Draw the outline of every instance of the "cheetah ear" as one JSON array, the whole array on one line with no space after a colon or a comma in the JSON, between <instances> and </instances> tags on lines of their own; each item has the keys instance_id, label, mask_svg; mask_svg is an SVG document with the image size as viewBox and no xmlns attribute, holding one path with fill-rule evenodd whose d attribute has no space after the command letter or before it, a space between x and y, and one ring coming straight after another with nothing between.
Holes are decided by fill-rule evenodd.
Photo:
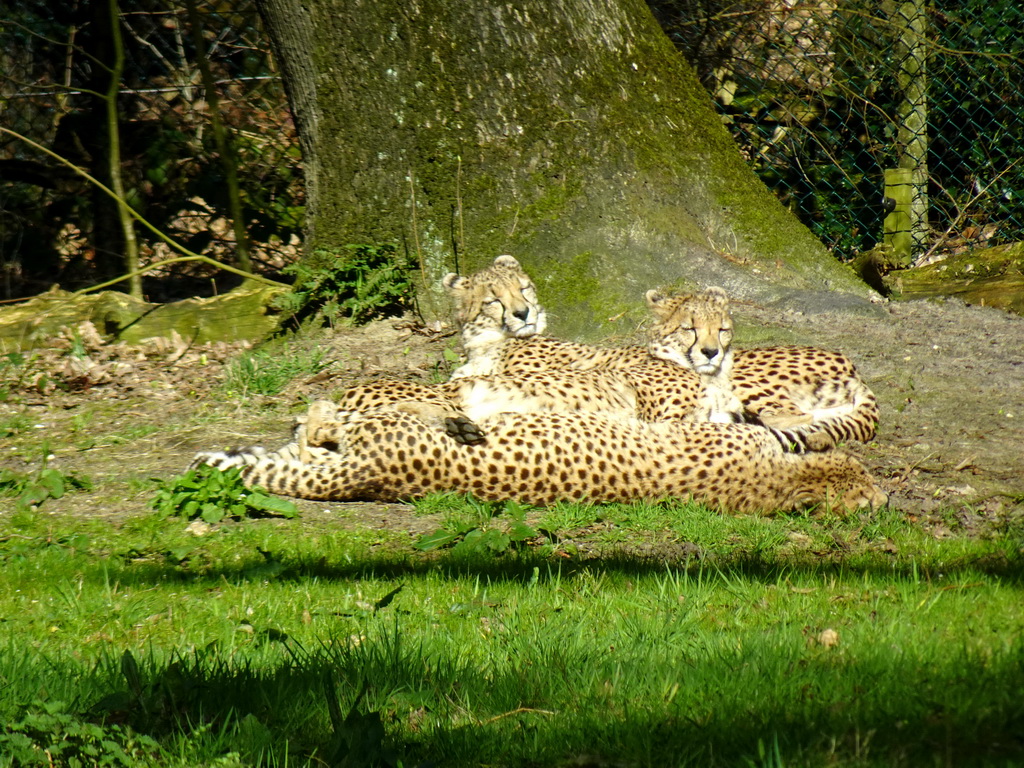
<instances>
[{"instance_id":1,"label":"cheetah ear","mask_svg":"<svg viewBox=\"0 0 1024 768\"><path fill-rule=\"evenodd\" d=\"M494 259L494 266L504 267L517 270L522 271L520 263L511 255L506 254L504 255L500 255Z\"/></svg>"},{"instance_id":2,"label":"cheetah ear","mask_svg":"<svg viewBox=\"0 0 1024 768\"><path fill-rule=\"evenodd\" d=\"M645 294L646 301L649 308L657 317L662 318L669 314L669 309L664 306L667 298L663 293L655 289L650 289Z\"/></svg>"},{"instance_id":3,"label":"cheetah ear","mask_svg":"<svg viewBox=\"0 0 1024 768\"><path fill-rule=\"evenodd\" d=\"M706 295L714 299L716 303L720 305L724 308L728 307L729 299L727 292L722 288L715 285L704 290Z\"/></svg>"},{"instance_id":4,"label":"cheetah ear","mask_svg":"<svg viewBox=\"0 0 1024 768\"><path fill-rule=\"evenodd\" d=\"M454 294L468 287L468 279L455 273L447 273L442 279L442 285L450 294Z\"/></svg>"}]
</instances>

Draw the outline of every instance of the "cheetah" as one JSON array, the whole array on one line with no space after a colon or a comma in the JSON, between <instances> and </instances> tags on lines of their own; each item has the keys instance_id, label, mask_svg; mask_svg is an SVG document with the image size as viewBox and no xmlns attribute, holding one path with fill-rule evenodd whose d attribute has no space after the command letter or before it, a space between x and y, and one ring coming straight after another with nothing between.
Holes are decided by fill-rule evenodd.
<instances>
[{"instance_id":1,"label":"cheetah","mask_svg":"<svg viewBox=\"0 0 1024 768\"><path fill-rule=\"evenodd\" d=\"M490 374L496 372L500 366L501 350L506 340L522 338L541 338L546 326L546 313L539 304L535 285L512 255L501 255L495 258L492 265L470 276L461 276L451 272L443 278L442 285L455 300L456 318L459 323L462 343L468 361L453 372L452 378Z\"/></svg>"},{"instance_id":2,"label":"cheetah","mask_svg":"<svg viewBox=\"0 0 1024 768\"><path fill-rule=\"evenodd\" d=\"M442 281L457 305L468 362L453 373L453 379L494 373L522 377L558 370L629 370L651 394L663 389L664 409L640 416L653 419L668 418L693 402L679 387L700 385L694 376L677 381L675 366L697 372L724 365L734 332L726 294L719 288L700 293L666 296L652 289L645 296L654 318L646 347L601 348L549 338L520 328L515 334L501 329L502 310L492 303L484 314L474 296L496 278L486 269L469 279L450 274ZM879 415L877 400L846 356L829 350L803 346L778 346L733 350L731 378L734 392L743 407L743 419L790 432L795 447L823 450L845 440L868 442L875 436ZM515 300L513 307L529 302L537 317L542 314L532 282L513 256L499 256L506 283L520 288L504 294Z\"/></svg>"},{"instance_id":3,"label":"cheetah","mask_svg":"<svg viewBox=\"0 0 1024 768\"><path fill-rule=\"evenodd\" d=\"M621 419L638 418L649 421L675 420L685 423L711 422L732 423L743 421L743 405L734 394L729 380L732 358L727 335L699 342L702 349L687 351L699 372L654 358L640 350L648 365L637 363L630 367L551 370L518 377L500 374L458 378L442 384L428 385L397 381L379 381L352 387L341 394L338 405L339 413L359 413L383 407L400 407L467 443L484 441L485 437L475 424L498 413L555 411L568 412L594 412ZM782 443L801 451L807 442L794 430L771 430ZM725 294L719 288L691 298L702 306L707 300L726 302Z\"/></svg>"},{"instance_id":4,"label":"cheetah","mask_svg":"<svg viewBox=\"0 0 1024 768\"><path fill-rule=\"evenodd\" d=\"M594 359L594 365L613 362L620 357L628 357L636 353L636 348L604 349L543 336L547 321L546 312L538 302L536 288L532 280L512 255L501 255L496 258L491 266L469 276L448 273L441 283L453 301L466 362L450 374L452 379L508 372L520 373L569 368L578 360L588 357Z\"/></svg>"},{"instance_id":5,"label":"cheetah","mask_svg":"<svg viewBox=\"0 0 1024 768\"><path fill-rule=\"evenodd\" d=\"M684 423L708 422L733 423L740 421L741 405L733 393L727 376L698 374L674 366L670 372L677 383L675 395L666 403L664 396L664 376L656 382L641 369L625 371L591 371L557 370L518 377L503 375L468 377L434 385L394 380L381 380L354 386L342 392L335 406L343 422L357 414L388 408L414 414L431 426L467 443L482 442L487 438L479 424L500 413L554 412L573 413L586 412L603 414L611 418L657 421L671 419ZM777 431L776 437L787 446L795 441L789 431Z\"/></svg>"},{"instance_id":6,"label":"cheetah","mask_svg":"<svg viewBox=\"0 0 1024 768\"><path fill-rule=\"evenodd\" d=\"M867 442L874 438L880 415L876 398L847 357L839 353L814 347L780 346L732 350L730 346L733 330L727 295L720 289L710 289L703 294L707 301L696 301L689 295L666 296L656 291L648 291L646 298L655 320L649 334L648 352L655 358L697 370L705 370L718 358L729 371L733 393L742 405L745 419L789 433L794 440L816 450L826 449L846 440Z\"/></svg>"},{"instance_id":7,"label":"cheetah","mask_svg":"<svg viewBox=\"0 0 1024 768\"><path fill-rule=\"evenodd\" d=\"M839 451L799 454L787 452L765 429L754 425L702 423L684 427L672 422L655 423L616 419L594 413L503 413L484 421L488 436L486 444L462 445L413 414L387 408L355 414L346 422L332 421L337 406L327 401L312 404L304 427L310 440L319 444L314 461L301 461L294 443L274 453L261 448L197 454L191 466L239 467L245 482L276 493L324 501L366 500L397 501L449 490L470 493L482 500L514 500L542 507L559 501L622 502L639 499L690 498L712 507L743 513L785 511L819 504L845 511L885 505L887 497L857 460Z\"/></svg>"}]
</instances>

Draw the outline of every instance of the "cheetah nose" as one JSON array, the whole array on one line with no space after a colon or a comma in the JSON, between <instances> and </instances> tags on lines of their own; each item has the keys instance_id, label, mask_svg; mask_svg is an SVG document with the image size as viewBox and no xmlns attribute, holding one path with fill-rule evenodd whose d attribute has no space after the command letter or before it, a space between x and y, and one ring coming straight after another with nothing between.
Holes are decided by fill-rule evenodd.
<instances>
[{"instance_id":1,"label":"cheetah nose","mask_svg":"<svg viewBox=\"0 0 1024 768\"><path fill-rule=\"evenodd\" d=\"M713 359L717 356L719 352L719 348L702 348L701 351L709 361Z\"/></svg>"},{"instance_id":2,"label":"cheetah nose","mask_svg":"<svg viewBox=\"0 0 1024 768\"><path fill-rule=\"evenodd\" d=\"M526 321L529 315L529 308L524 308L522 309L514 310L512 314L515 317L524 322Z\"/></svg>"}]
</instances>

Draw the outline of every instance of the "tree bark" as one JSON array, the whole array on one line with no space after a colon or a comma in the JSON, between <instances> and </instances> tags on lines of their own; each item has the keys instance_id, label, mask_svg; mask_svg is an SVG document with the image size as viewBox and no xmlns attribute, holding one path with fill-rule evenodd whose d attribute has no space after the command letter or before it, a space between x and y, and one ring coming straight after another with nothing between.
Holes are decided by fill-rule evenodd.
<instances>
[{"instance_id":1,"label":"tree bark","mask_svg":"<svg viewBox=\"0 0 1024 768\"><path fill-rule=\"evenodd\" d=\"M259 4L282 68L306 163L308 247L334 247L357 242L399 242L420 261L427 285L421 294L427 315L440 311L436 283L447 270L471 271L507 251L521 260L538 283L543 301L554 310L553 331L592 337L632 329L644 315L642 296L645 289L721 285L737 298L761 301L815 299L815 305L862 305L871 292L784 209L747 168L689 66L673 47L641 0L464 0L260 0Z\"/></svg>"}]
</instances>

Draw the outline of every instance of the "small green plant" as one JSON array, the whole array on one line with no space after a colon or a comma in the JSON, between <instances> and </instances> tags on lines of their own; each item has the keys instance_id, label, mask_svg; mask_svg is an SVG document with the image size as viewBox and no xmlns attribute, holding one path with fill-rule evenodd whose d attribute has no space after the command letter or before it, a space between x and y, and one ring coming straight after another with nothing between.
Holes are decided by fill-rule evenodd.
<instances>
[{"instance_id":1,"label":"small green plant","mask_svg":"<svg viewBox=\"0 0 1024 768\"><path fill-rule=\"evenodd\" d=\"M778 735L776 732L773 736L771 745L766 745L763 740L759 738L757 742L757 760L747 757L744 762L751 768L784 768L784 762L781 755L778 740Z\"/></svg>"},{"instance_id":2,"label":"small green plant","mask_svg":"<svg viewBox=\"0 0 1024 768\"><path fill-rule=\"evenodd\" d=\"M324 370L328 365L321 350L311 350L303 352L294 352L284 355L275 355L265 350L258 350L241 356L230 364L225 375L225 388L234 393L242 396L259 395L273 396L281 392L291 381L300 376L311 376Z\"/></svg>"},{"instance_id":3,"label":"small green plant","mask_svg":"<svg viewBox=\"0 0 1024 768\"><path fill-rule=\"evenodd\" d=\"M6 764L22 766L136 766L160 751L158 742L146 735L133 733L130 729L117 724L101 725L82 719L80 715L68 711L67 704L59 701L35 701L14 721L0 729L0 755L12 762Z\"/></svg>"},{"instance_id":4,"label":"small green plant","mask_svg":"<svg viewBox=\"0 0 1024 768\"><path fill-rule=\"evenodd\" d=\"M414 545L418 549L425 552L452 545L452 551L457 553L486 552L501 554L522 547L524 543L540 535L526 523L525 518L528 508L513 501L501 503L482 502L470 496L464 496L461 501L461 510L468 511L468 515L452 514L442 527L433 532L421 536ZM491 520L500 513L507 513L512 521L507 527L491 527ZM444 503L434 496L432 503L443 507Z\"/></svg>"},{"instance_id":5,"label":"small green plant","mask_svg":"<svg viewBox=\"0 0 1024 768\"><path fill-rule=\"evenodd\" d=\"M25 356L18 352L11 352L4 355L0 356L0 374L9 375L14 371L24 366L26 362Z\"/></svg>"},{"instance_id":6,"label":"small green plant","mask_svg":"<svg viewBox=\"0 0 1024 768\"><path fill-rule=\"evenodd\" d=\"M451 377L452 371L462 363L463 361L457 351L450 347L443 349L441 357L435 364L430 376L430 382L436 384L447 382Z\"/></svg>"},{"instance_id":7,"label":"small green plant","mask_svg":"<svg viewBox=\"0 0 1024 768\"><path fill-rule=\"evenodd\" d=\"M283 271L295 277L292 290L279 298L274 305L298 322L318 314L331 324L345 317L357 325L379 317L400 314L412 306L414 287L412 276L413 265L409 259L400 257L394 245L349 245L342 249L318 249L299 262L285 267Z\"/></svg>"},{"instance_id":8,"label":"small green plant","mask_svg":"<svg viewBox=\"0 0 1024 768\"><path fill-rule=\"evenodd\" d=\"M6 438L15 436L31 427L31 421L25 414L17 413L4 418L0 422L0 438ZM3 397L0 397L1 402Z\"/></svg>"},{"instance_id":9,"label":"small green plant","mask_svg":"<svg viewBox=\"0 0 1024 768\"><path fill-rule=\"evenodd\" d=\"M10 397L12 393L16 392L24 386L29 373L26 356L16 351L0 356L0 402L6 402Z\"/></svg>"},{"instance_id":10,"label":"small green plant","mask_svg":"<svg viewBox=\"0 0 1024 768\"><path fill-rule=\"evenodd\" d=\"M47 499L59 499L70 490L89 490L93 486L89 479L72 475L66 475L58 469L47 468L44 463L43 468L31 473L22 473L7 469L0 469L0 497L16 497L15 505L16 519L30 513Z\"/></svg>"},{"instance_id":11,"label":"small green plant","mask_svg":"<svg viewBox=\"0 0 1024 768\"><path fill-rule=\"evenodd\" d=\"M189 471L170 482L163 482L150 505L161 518L180 516L189 519L199 518L207 523L214 524L228 517L236 519L274 515L292 518L298 513L294 502L266 494L260 487L246 488L238 468L233 468L223 471L212 467L202 466Z\"/></svg>"},{"instance_id":12,"label":"small green plant","mask_svg":"<svg viewBox=\"0 0 1024 768\"><path fill-rule=\"evenodd\" d=\"M548 531L572 531L590 526L602 520L602 516L608 509L608 505L597 505L585 502L570 502L560 501L544 509L539 527Z\"/></svg>"},{"instance_id":13,"label":"small green plant","mask_svg":"<svg viewBox=\"0 0 1024 768\"><path fill-rule=\"evenodd\" d=\"M80 360L88 357L88 351L79 331L75 329L72 336L71 342L71 346L67 353L69 356Z\"/></svg>"}]
</instances>

